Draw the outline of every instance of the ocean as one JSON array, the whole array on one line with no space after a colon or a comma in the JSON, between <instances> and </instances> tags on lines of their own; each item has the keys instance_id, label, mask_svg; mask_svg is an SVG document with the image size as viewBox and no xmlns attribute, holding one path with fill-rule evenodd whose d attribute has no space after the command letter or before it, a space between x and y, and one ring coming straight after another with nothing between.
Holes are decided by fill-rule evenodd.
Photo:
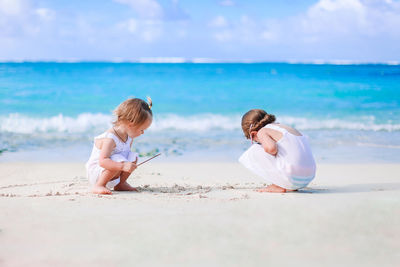
<instances>
[{"instance_id":1,"label":"ocean","mask_svg":"<svg viewBox=\"0 0 400 267\"><path fill-rule=\"evenodd\" d=\"M400 65L370 64L340 65L324 64L255 63L153 63L44 63L0 63L0 161L85 161L89 157L94 137L111 126L113 108L128 97L144 98L149 95L153 100L154 123L143 135L135 140L133 149L146 157L159 151L164 154L158 161L208 161L212 160L235 161L250 144L244 137L240 125L241 116L251 108L260 108L276 115L277 121L291 125L308 136L317 162L337 163L400 162Z\"/></svg>"}]
</instances>

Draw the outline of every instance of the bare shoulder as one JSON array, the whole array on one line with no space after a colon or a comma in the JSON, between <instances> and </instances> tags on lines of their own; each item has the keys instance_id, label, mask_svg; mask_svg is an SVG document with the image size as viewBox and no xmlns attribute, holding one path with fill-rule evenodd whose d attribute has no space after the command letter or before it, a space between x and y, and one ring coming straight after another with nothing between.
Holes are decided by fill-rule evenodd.
<instances>
[{"instance_id":1,"label":"bare shoulder","mask_svg":"<svg viewBox=\"0 0 400 267\"><path fill-rule=\"evenodd\" d=\"M294 128L291 127L287 125L281 124L275 124L278 126L285 129L290 133L294 135L301 136L303 135L299 132L299 131Z\"/></svg>"},{"instance_id":2,"label":"bare shoulder","mask_svg":"<svg viewBox=\"0 0 400 267\"><path fill-rule=\"evenodd\" d=\"M271 129L266 128L262 128L257 132L257 136L259 140L266 140L270 139L272 141L276 141L280 139L282 135L279 131L268 131Z\"/></svg>"},{"instance_id":3,"label":"bare shoulder","mask_svg":"<svg viewBox=\"0 0 400 267\"><path fill-rule=\"evenodd\" d=\"M261 128L257 133L258 142L260 142L265 152L266 152L272 155L276 155L277 153L277 143L276 145L277 140L276 137L275 137L269 133L267 128Z\"/></svg>"},{"instance_id":4,"label":"bare shoulder","mask_svg":"<svg viewBox=\"0 0 400 267\"><path fill-rule=\"evenodd\" d=\"M257 132L257 136L260 137L264 136L265 135L269 135L268 129L266 128L262 128Z\"/></svg>"},{"instance_id":5,"label":"bare shoulder","mask_svg":"<svg viewBox=\"0 0 400 267\"><path fill-rule=\"evenodd\" d=\"M269 128L263 128L259 131L261 135L266 136L267 136L276 142L280 140L283 136L283 135L280 131Z\"/></svg>"}]
</instances>

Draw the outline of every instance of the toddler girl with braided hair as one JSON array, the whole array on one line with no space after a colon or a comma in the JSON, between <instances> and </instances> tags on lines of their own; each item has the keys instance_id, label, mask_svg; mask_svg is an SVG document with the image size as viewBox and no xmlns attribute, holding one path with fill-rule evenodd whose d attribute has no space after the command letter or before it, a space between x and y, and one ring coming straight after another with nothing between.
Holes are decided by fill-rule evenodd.
<instances>
[{"instance_id":1,"label":"toddler girl with braided hair","mask_svg":"<svg viewBox=\"0 0 400 267\"><path fill-rule=\"evenodd\" d=\"M307 138L294 128L275 122L275 116L260 109L253 109L244 114L241 123L243 132L246 138L252 140L252 146L239 158L239 162L254 173L260 176L270 183L266 188L257 190L260 192L274 192L283 193L289 191L293 191L305 187L315 178L316 166Z\"/></svg>"}]
</instances>

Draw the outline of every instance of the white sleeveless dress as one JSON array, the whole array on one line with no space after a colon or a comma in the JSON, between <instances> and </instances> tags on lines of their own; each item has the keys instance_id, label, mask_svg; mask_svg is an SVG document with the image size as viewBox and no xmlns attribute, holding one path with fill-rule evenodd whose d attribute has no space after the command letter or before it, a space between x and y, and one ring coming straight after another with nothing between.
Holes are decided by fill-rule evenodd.
<instances>
[{"instance_id":1,"label":"white sleeveless dress","mask_svg":"<svg viewBox=\"0 0 400 267\"><path fill-rule=\"evenodd\" d=\"M305 187L314 179L316 171L316 165L307 138L304 136L298 136L291 133L276 124L268 124L263 128L268 128L282 132L282 138L276 143L278 150L276 157L264 151L263 147L259 144L254 144L246 151L242 155L239 159L239 162L254 173L260 176L271 183L287 189L295 190Z\"/></svg>"},{"instance_id":2,"label":"white sleeveless dress","mask_svg":"<svg viewBox=\"0 0 400 267\"><path fill-rule=\"evenodd\" d=\"M132 162L136 160L138 156L138 154L131 151L131 144L132 138L128 136L127 141L123 142L116 136L112 133L106 132L94 138L94 143L92 151L89 159L86 165L87 177L89 181L93 186L97 181L104 169L104 168L99 165L99 160L100 150L96 147L95 143L96 139L109 138L113 139L116 145L114 149L111 154L110 159L117 162L122 162L127 161ZM106 186L111 189L120 183L120 178L109 181Z\"/></svg>"}]
</instances>

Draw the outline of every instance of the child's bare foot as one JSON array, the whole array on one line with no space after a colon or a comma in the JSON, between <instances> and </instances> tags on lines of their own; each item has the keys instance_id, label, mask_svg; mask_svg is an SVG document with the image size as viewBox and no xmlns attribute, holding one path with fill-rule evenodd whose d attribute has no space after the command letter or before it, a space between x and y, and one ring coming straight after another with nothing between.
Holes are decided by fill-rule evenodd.
<instances>
[{"instance_id":1,"label":"child's bare foot","mask_svg":"<svg viewBox=\"0 0 400 267\"><path fill-rule=\"evenodd\" d=\"M299 191L297 189L291 190L293 189L286 189L286 192L290 192Z\"/></svg>"},{"instance_id":2,"label":"child's bare foot","mask_svg":"<svg viewBox=\"0 0 400 267\"><path fill-rule=\"evenodd\" d=\"M116 186L114 188L115 191L135 191L137 192L138 190L130 185L130 184L125 181L120 183Z\"/></svg>"},{"instance_id":3,"label":"child's bare foot","mask_svg":"<svg viewBox=\"0 0 400 267\"><path fill-rule=\"evenodd\" d=\"M94 185L92 189L92 193L97 194L112 194L112 192L110 190L103 186L98 185Z\"/></svg>"},{"instance_id":4,"label":"child's bare foot","mask_svg":"<svg viewBox=\"0 0 400 267\"><path fill-rule=\"evenodd\" d=\"M255 190L258 192L262 192L279 193L284 193L288 191L295 191L293 190L288 190L279 186L275 185L276 184L272 184L268 186L265 188Z\"/></svg>"}]
</instances>

